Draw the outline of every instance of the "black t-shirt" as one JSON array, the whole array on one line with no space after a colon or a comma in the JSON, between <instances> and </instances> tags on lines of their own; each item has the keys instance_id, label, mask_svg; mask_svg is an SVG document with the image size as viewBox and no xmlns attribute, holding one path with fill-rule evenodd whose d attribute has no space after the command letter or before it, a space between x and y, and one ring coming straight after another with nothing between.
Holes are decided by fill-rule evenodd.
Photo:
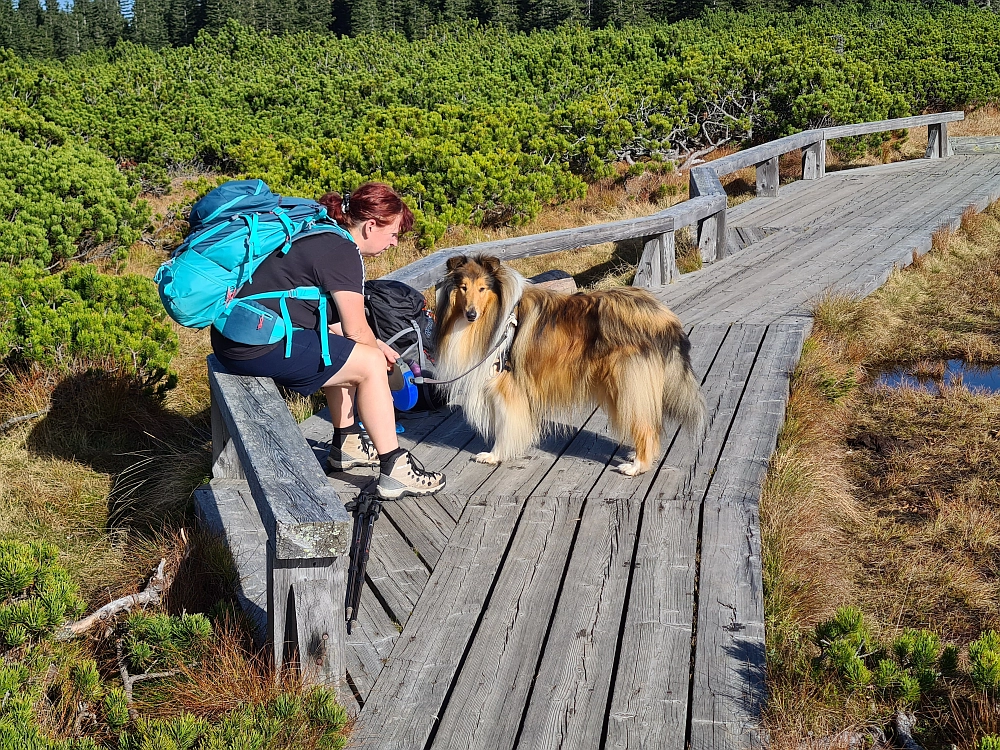
<instances>
[{"instance_id":1,"label":"black t-shirt","mask_svg":"<svg viewBox=\"0 0 1000 750\"><path fill-rule=\"evenodd\" d=\"M303 286L316 286L325 292L350 291L364 294L364 266L359 250L355 244L333 232L324 232L306 236L293 242L291 248L286 254L274 253L263 262L253 275L252 282L244 285L237 294L239 298L270 291L284 291ZM244 360L256 358L282 345L282 342L261 346L251 346L234 342L226 338L212 326L211 340L214 352L235 360ZM290 318L295 328L316 329L318 321L318 302L287 297L286 302ZM328 324L340 321L332 298L327 296ZM256 301L280 314L279 299L264 299Z\"/></svg>"}]
</instances>

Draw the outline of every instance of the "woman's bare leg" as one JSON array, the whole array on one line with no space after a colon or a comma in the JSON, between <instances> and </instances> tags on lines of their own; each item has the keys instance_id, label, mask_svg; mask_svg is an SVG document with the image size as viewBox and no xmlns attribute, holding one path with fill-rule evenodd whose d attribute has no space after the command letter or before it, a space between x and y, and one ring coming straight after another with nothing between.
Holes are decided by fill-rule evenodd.
<instances>
[{"instance_id":1,"label":"woman's bare leg","mask_svg":"<svg viewBox=\"0 0 1000 750\"><path fill-rule=\"evenodd\" d=\"M333 426L339 428L348 427L355 423L354 405L355 387L323 386L327 401Z\"/></svg>"},{"instance_id":2,"label":"woman's bare leg","mask_svg":"<svg viewBox=\"0 0 1000 750\"><path fill-rule=\"evenodd\" d=\"M378 453L384 455L399 448L395 427L394 406L389 388L385 357L378 349L361 344L357 344L343 367L324 384L323 389L330 406L332 418L342 417L347 388L356 387L354 405ZM339 412L334 414L335 404Z\"/></svg>"}]
</instances>

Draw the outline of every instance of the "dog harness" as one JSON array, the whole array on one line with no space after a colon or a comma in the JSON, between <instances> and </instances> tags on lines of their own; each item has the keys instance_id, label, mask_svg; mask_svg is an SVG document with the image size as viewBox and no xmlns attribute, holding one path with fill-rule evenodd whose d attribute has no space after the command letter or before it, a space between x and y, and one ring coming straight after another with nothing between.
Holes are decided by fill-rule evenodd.
<instances>
[{"instance_id":1,"label":"dog harness","mask_svg":"<svg viewBox=\"0 0 1000 750\"><path fill-rule=\"evenodd\" d=\"M498 346L496 356L491 367L492 377L495 377L504 371L510 371L511 367L510 358L510 354L518 323L517 314L517 305L505 321L506 328L504 337Z\"/></svg>"},{"instance_id":2,"label":"dog harness","mask_svg":"<svg viewBox=\"0 0 1000 750\"><path fill-rule=\"evenodd\" d=\"M503 339L491 349L481 361L465 372L460 375L448 380L440 380L428 378L414 378L415 383L437 384L438 385L452 383L468 375L493 358L491 369L493 377L511 369L509 356L515 336L518 323L517 312L517 305L505 321L506 330Z\"/></svg>"}]
</instances>

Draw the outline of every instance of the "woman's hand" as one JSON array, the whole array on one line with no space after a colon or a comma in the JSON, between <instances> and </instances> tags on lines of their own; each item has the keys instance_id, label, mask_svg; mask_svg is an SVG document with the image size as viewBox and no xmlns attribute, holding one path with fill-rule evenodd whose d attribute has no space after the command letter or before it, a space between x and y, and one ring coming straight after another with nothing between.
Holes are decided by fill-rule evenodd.
<instances>
[{"instance_id":1,"label":"woman's hand","mask_svg":"<svg viewBox=\"0 0 1000 750\"><path fill-rule=\"evenodd\" d=\"M376 345L385 357L387 362L387 370L391 370L394 364L399 358L400 355L390 346L380 340L376 340Z\"/></svg>"}]
</instances>

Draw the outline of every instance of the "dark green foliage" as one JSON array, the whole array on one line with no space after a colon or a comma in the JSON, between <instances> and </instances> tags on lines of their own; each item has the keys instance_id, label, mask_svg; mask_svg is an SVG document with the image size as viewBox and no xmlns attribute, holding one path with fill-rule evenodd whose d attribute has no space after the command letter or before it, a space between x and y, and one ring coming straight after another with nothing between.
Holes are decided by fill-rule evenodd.
<instances>
[{"instance_id":1,"label":"dark green foliage","mask_svg":"<svg viewBox=\"0 0 1000 750\"><path fill-rule=\"evenodd\" d=\"M126 696L123 690L119 688L112 688L105 694L102 706L104 719L111 730L117 731L124 727L129 721L129 714L127 700Z\"/></svg>"},{"instance_id":2,"label":"dark green foliage","mask_svg":"<svg viewBox=\"0 0 1000 750\"><path fill-rule=\"evenodd\" d=\"M222 20L236 12L245 17L245 0L213 0L202 7L220 33L200 36L193 48L154 51L126 44L59 64L9 62L0 73L0 96L31 103L31 114L146 176L173 166L197 163L264 178L278 190L305 195L352 188L365 179L385 179L402 191L417 212L417 228L429 245L451 224L519 223L536 215L542 206L581 195L585 179L609 175L612 160L668 157L711 141L763 140L817 125L873 120L920 111L931 105L958 106L1000 94L992 51L1000 42L1000 19L994 14L949 5L930 10L897 3L870 12L818 10L785 15L715 14L698 21L594 30L571 26L530 34L512 34L501 24L484 28L470 24L430 27L452 5L423 11L410 0L376 3L360 0L349 7L356 23L378 32L353 39L307 34L280 39ZM313 23L324 13L326 0L266 1L252 6L267 16L266 27L276 31ZM188 34L192 8L177 0L162 9L170 39ZM922 50L926 44L946 55L971 23L979 34L961 59L928 61ZM609 4L586 11L625 15L645 13L641 7ZM575 1L563 9L538 4L538 13L581 13ZM513 9L499 0L485 11L501 20ZM830 40L836 31L849 32L850 44L841 52ZM137 25L154 5L136 5ZM868 30L878 22L892 33L873 35ZM408 43L403 33L422 37Z\"/></svg>"},{"instance_id":3,"label":"dark green foliage","mask_svg":"<svg viewBox=\"0 0 1000 750\"><path fill-rule=\"evenodd\" d=\"M129 181L108 158L66 133L63 127L28 107L9 89L7 99L0 99L0 262L15 263L27 260L46 267L73 259L120 253L139 238L139 231L147 222L150 213L145 202L136 202L139 186Z\"/></svg>"},{"instance_id":4,"label":"dark green foliage","mask_svg":"<svg viewBox=\"0 0 1000 750\"><path fill-rule=\"evenodd\" d=\"M1000 635L996 631L990 630L982 634L980 638L970 643L969 648L972 681L977 688L984 691L1000 691Z\"/></svg>"},{"instance_id":5,"label":"dark green foliage","mask_svg":"<svg viewBox=\"0 0 1000 750\"><path fill-rule=\"evenodd\" d=\"M8 646L15 647L48 635L66 620L77 616L82 612L83 604L78 597L76 588L66 572L56 561L57 551L49 544L8 540L0 542L0 653Z\"/></svg>"},{"instance_id":6,"label":"dark green foliage","mask_svg":"<svg viewBox=\"0 0 1000 750\"><path fill-rule=\"evenodd\" d=\"M346 713L335 701L331 692L321 688L313 688L302 697L289 693L282 694L268 705L246 705L224 716L214 724L186 714L172 719L153 719L141 718L119 738L119 750L138 750L147 748L168 747L180 750L229 750L236 747L245 750L262 750L273 747L292 748L312 745L318 737L317 747L332 750L345 747L346 739L342 732L346 724Z\"/></svg>"},{"instance_id":7,"label":"dark green foliage","mask_svg":"<svg viewBox=\"0 0 1000 750\"><path fill-rule=\"evenodd\" d=\"M0 267L0 361L9 367L40 366L65 372L91 365L133 376L142 387L158 389L173 386L173 376L167 374L169 363L178 346L176 336L168 324L153 283L148 279L132 275L116 276L99 273L92 265L74 267L53 275L33 266L13 268Z\"/></svg>"},{"instance_id":8,"label":"dark green foliage","mask_svg":"<svg viewBox=\"0 0 1000 750\"><path fill-rule=\"evenodd\" d=\"M131 671L138 673L168 669L176 666L178 662L191 663L202 657L214 638L211 622L202 614L175 616L137 612L129 616L126 622L126 635L124 639L124 650Z\"/></svg>"},{"instance_id":9,"label":"dark green foliage","mask_svg":"<svg viewBox=\"0 0 1000 750\"><path fill-rule=\"evenodd\" d=\"M874 641L865 624L862 612L854 607L839 608L834 618L816 627L816 641L821 650L820 665L835 672L846 687L855 691L874 686L886 699L903 704L912 704L934 690L944 665L949 665L952 672L957 668L957 648L953 646L943 648L938 636L931 631L909 629L895 639L889 648L884 648Z\"/></svg>"}]
</instances>

